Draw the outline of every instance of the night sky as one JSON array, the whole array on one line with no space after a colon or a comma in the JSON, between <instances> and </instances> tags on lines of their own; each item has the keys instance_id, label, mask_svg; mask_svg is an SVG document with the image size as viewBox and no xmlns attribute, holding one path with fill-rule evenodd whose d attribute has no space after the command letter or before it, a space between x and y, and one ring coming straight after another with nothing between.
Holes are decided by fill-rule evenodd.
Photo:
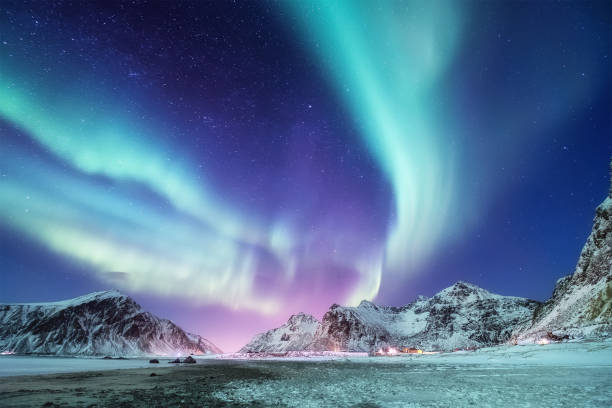
<instances>
[{"instance_id":1,"label":"night sky","mask_svg":"<svg viewBox=\"0 0 612 408\"><path fill-rule=\"evenodd\" d=\"M590 229L595 208L607 194L612 143L612 3L363 1L193 2L131 1L2 1L0 8L0 302L52 301L114 287L131 296L147 309L211 340L228 352L237 349L253 335L282 323L299 310L320 317L332 303L355 305L363 298L394 306L407 303L420 294L429 296L461 279L497 293L546 300L558 278L571 273Z\"/></svg>"}]
</instances>

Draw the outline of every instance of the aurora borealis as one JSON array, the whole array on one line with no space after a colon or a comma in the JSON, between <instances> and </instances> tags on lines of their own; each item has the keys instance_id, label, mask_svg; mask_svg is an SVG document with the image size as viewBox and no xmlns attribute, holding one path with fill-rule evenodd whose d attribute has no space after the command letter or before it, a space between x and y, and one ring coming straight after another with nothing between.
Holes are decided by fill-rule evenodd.
<instances>
[{"instance_id":1,"label":"aurora borealis","mask_svg":"<svg viewBox=\"0 0 612 408\"><path fill-rule=\"evenodd\" d=\"M210 339L227 351L238 348L252 335L303 311L319 316L333 303L356 304L363 298L400 306L419 294L430 295L461 278L500 293L543 299L548 296L556 279L571 272L590 226L594 210L607 191L612 139L610 58L612 9L608 2L546 3L375 1L314 1L290 2L3 2L0 6L0 254L2 269L0 300L17 302L55 300L114 287L133 296L148 309Z\"/></svg>"},{"instance_id":2,"label":"aurora borealis","mask_svg":"<svg viewBox=\"0 0 612 408\"><path fill-rule=\"evenodd\" d=\"M391 3L385 7L377 8L368 3L315 1L290 3L295 9L296 18L302 21L306 36L312 39L322 61L326 62L337 91L352 114L360 120L361 133L368 148L392 186L394 205L384 255L386 273L409 274L442 235L444 228L452 228L447 219L448 208L455 195L452 170L452 151L445 146L442 127L435 119L435 112L431 107L432 89L452 58L459 36L461 17L454 4L443 7L434 3ZM436 24L444 24L445 30L434 30Z\"/></svg>"}]
</instances>

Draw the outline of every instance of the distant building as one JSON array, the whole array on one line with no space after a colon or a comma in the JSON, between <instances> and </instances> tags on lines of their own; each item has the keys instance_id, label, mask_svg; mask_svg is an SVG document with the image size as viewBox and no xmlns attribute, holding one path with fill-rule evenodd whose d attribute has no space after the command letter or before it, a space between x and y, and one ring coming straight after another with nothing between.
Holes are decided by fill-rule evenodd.
<instances>
[{"instance_id":1,"label":"distant building","mask_svg":"<svg viewBox=\"0 0 612 408\"><path fill-rule=\"evenodd\" d=\"M402 353L415 354L422 354L423 352L423 350L415 348L407 347L403 347L399 349Z\"/></svg>"}]
</instances>

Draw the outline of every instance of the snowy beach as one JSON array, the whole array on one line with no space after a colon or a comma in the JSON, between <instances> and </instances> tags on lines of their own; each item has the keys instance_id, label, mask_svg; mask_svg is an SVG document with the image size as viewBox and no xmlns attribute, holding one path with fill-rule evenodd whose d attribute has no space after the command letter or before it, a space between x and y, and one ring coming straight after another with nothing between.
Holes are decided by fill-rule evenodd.
<instances>
[{"instance_id":1,"label":"snowy beach","mask_svg":"<svg viewBox=\"0 0 612 408\"><path fill-rule=\"evenodd\" d=\"M560 406L603 407L612 405L612 342L592 342L496 347L476 351L390 357L367 357L345 353L314 355L304 353L283 358L276 356L235 359L228 355L202 358L192 365L170 366L165 359L158 364L149 364L145 359L113 360L46 357L1 356L0 373L7 375L7 370L16 370L0 382L0 407L56 406L159 406L264 406L311 407L328 406L433 407L456 406ZM49 373L56 369L55 374L19 376L15 373L34 373L37 363L39 372Z\"/></svg>"},{"instance_id":2,"label":"snowy beach","mask_svg":"<svg viewBox=\"0 0 612 408\"><path fill-rule=\"evenodd\" d=\"M67 357L45 356L43 357L10 355L8 356L0 356L0 377L15 376L68 373L88 371L109 370L137 368L145 368L151 366L148 358L120 359L87 358L85 357ZM161 360L161 363L165 363L171 359Z\"/></svg>"}]
</instances>

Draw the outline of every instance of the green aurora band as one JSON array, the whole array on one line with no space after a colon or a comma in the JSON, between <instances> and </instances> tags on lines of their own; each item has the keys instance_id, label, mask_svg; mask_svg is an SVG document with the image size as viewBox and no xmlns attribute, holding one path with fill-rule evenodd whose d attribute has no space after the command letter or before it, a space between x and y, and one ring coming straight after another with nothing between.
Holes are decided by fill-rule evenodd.
<instances>
[{"instance_id":1,"label":"green aurora band","mask_svg":"<svg viewBox=\"0 0 612 408\"><path fill-rule=\"evenodd\" d=\"M272 256L284 275L281 285L291 286L297 265L310 262L316 268L316 259L300 259L296 247L309 245L307 238L298 235L289 222L277 221L267 225L254 214L247 215L223 201L204 179L190 153L172 144L171 131L133 100L146 100L121 94L121 86L108 79L102 84L76 61L56 68L51 75L40 75L37 61L20 54L0 63L0 117L58 160L58 164L30 157L17 146L5 146L0 153L5 174L0 187L0 199L3 203L2 222L61 255L87 265L101 280L130 290L185 297L195 302L274 313L287 301L281 290L263 295L255 289L259 255L263 252ZM383 273L408 275L441 239L442 227L447 228L449 205L453 198L453 157L447 149L442 125L437 121L433 90L453 55L459 35L460 17L450 3L441 8L439 3L393 3L393 7L377 8L373 2L283 2L292 10L343 101L355 119L365 142L392 185L395 204L386 244L367 253L335 256L334 261L356 271L359 277L344 303L353 304L377 296ZM164 199L172 210L139 199L138 194L143 189Z\"/></svg>"},{"instance_id":2,"label":"green aurora band","mask_svg":"<svg viewBox=\"0 0 612 408\"><path fill-rule=\"evenodd\" d=\"M62 72L40 78L36 61L15 58L0 65L0 118L21 132L57 160L56 165L42 158L34 157L18 146L6 145L0 151L3 175L0 191L3 210L0 214L2 222L56 253L82 264L104 282L131 291L181 297L197 304L219 304L232 309L249 309L266 314L275 314L287 301L283 290L263 295L256 290L256 279L262 252L274 260L282 273L277 284L289 288L293 283L297 266L304 263L294 249L295 245L308 245L307 238L297 236L291 224L280 219L268 225L252 213L246 214L223 200L208 184L191 154L170 143L172 131L153 118L146 109L131 102L134 98L120 92L120 87L107 80L107 87L98 86L75 61L72 71ZM378 254L364 254L347 260L338 254L335 261L357 272L361 278L345 301L352 304L375 297L380 277ZM163 209L139 198L143 190L160 197L168 203ZM90 95L82 95L81 89L87 89Z\"/></svg>"},{"instance_id":3,"label":"green aurora band","mask_svg":"<svg viewBox=\"0 0 612 408\"><path fill-rule=\"evenodd\" d=\"M201 174L189 160L189 154L172 147L165 140L163 126L151 120L145 120L127 100L113 98L103 89L96 89L82 77L67 78L60 75L53 80L38 84L28 64L3 62L0 66L0 117L26 134L74 171L62 171L41 160L32 159L17 147L5 146L0 153L4 170L9 176L2 179L0 198L3 202L2 221L56 252L86 264L104 281L131 290L171 295L181 294L199 303L219 303L232 308L248 308L271 314L279 307L280 299L262 299L252 292L256 265L256 251L269 251L290 275L294 262L290 251L293 240L287 227L278 223L268 228L252 217L247 219L205 187ZM139 201L133 190L133 185L139 185L164 198L175 211L169 212ZM78 89L88 89L96 98L83 98ZM113 181L111 190L102 180Z\"/></svg>"},{"instance_id":4,"label":"green aurora band","mask_svg":"<svg viewBox=\"0 0 612 408\"><path fill-rule=\"evenodd\" d=\"M458 47L462 18L454 2L386 2L383 7L372 1L338 1L316 0L304 2L284 2L323 67L325 76L329 77L340 99L352 114L367 146L392 185L395 201L395 208L384 255L383 272L396 276L412 273L442 238L442 231L449 229L449 206L454 197L453 163L454 159L448 146L448 141L437 113L434 89Z\"/></svg>"}]
</instances>

